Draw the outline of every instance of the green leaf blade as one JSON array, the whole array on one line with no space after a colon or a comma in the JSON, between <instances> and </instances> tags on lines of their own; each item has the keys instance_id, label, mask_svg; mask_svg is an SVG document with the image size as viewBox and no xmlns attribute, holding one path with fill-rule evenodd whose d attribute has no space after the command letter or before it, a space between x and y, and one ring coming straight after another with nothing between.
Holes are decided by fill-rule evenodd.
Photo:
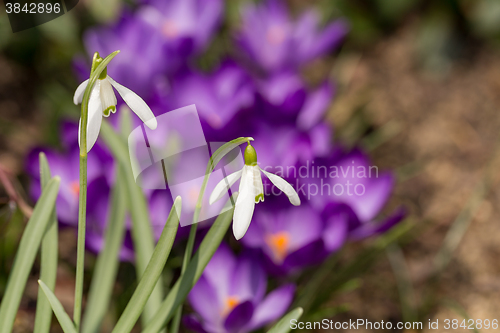
<instances>
[{"instance_id":1,"label":"green leaf blade","mask_svg":"<svg viewBox=\"0 0 500 333\"><path fill-rule=\"evenodd\" d=\"M178 228L181 209L181 198L177 197L174 203L157 245L145 271L132 297L126 307L112 333L128 333L131 331L146 305L148 299L153 291L162 272L173 244Z\"/></svg>"},{"instance_id":2,"label":"green leaf blade","mask_svg":"<svg viewBox=\"0 0 500 333\"><path fill-rule=\"evenodd\" d=\"M0 332L11 332L16 315L28 277L34 262L35 258L48 225L52 213L59 188L60 181L59 177L55 177L49 181L35 207L32 215L23 233L7 285L5 294L0 305Z\"/></svg>"},{"instance_id":3,"label":"green leaf blade","mask_svg":"<svg viewBox=\"0 0 500 333\"><path fill-rule=\"evenodd\" d=\"M38 280L39 285L44 293L47 299L51 306L54 313L60 324L62 329L63 329L64 333L77 333L77 331L72 320L71 319L64 309L61 303L49 288L42 280Z\"/></svg>"},{"instance_id":4,"label":"green leaf blade","mask_svg":"<svg viewBox=\"0 0 500 333\"><path fill-rule=\"evenodd\" d=\"M206 266L219 246L232 221L234 207L226 211L218 216L201 243L199 248L189 263L184 273L176 282L152 319L143 330L143 333L157 333L163 328L172 317L179 306L183 303L189 292L201 276ZM229 201L226 205L230 205Z\"/></svg>"},{"instance_id":5,"label":"green leaf blade","mask_svg":"<svg viewBox=\"0 0 500 333\"><path fill-rule=\"evenodd\" d=\"M41 250L41 260L40 279L45 282L48 288L53 291L56 283L58 258L58 224L55 206L51 214L47 229L42 241ZM34 329L34 333L49 333L52 318L52 310L48 301L43 295L43 291L39 288L38 292L36 313ZM42 190L46 187L51 178L51 174L48 162L45 155L42 151L39 157L41 185Z\"/></svg>"},{"instance_id":6,"label":"green leaf blade","mask_svg":"<svg viewBox=\"0 0 500 333\"><path fill-rule=\"evenodd\" d=\"M297 320L301 317L303 313L303 309L300 307L298 307L288 313L277 322L268 332L269 333L288 333L291 329L291 321L296 320Z\"/></svg>"},{"instance_id":7,"label":"green leaf blade","mask_svg":"<svg viewBox=\"0 0 500 333\"><path fill-rule=\"evenodd\" d=\"M124 177L126 194L132 222L132 237L134 245L135 253L136 270L138 278L141 278L153 253L155 244L146 200L140 187L135 183L130 162L128 150L123 138L113 130L109 124L103 122L101 129L102 137L111 151L114 157L119 161ZM160 277L158 284L149 299L143 314L142 321L144 325L150 320L161 304L164 295L162 278Z\"/></svg>"}]
</instances>

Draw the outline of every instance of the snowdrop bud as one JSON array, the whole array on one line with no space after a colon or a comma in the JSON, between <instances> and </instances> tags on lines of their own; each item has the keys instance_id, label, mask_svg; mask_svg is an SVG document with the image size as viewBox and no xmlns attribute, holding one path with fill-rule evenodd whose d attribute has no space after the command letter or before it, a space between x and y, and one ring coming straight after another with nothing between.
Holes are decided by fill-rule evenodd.
<instances>
[{"instance_id":1,"label":"snowdrop bud","mask_svg":"<svg viewBox=\"0 0 500 333\"><path fill-rule=\"evenodd\" d=\"M257 164L257 154L253 146L252 147L248 141L248 145L245 150L244 155L245 164L249 166L256 166Z\"/></svg>"},{"instance_id":2,"label":"snowdrop bud","mask_svg":"<svg viewBox=\"0 0 500 333\"><path fill-rule=\"evenodd\" d=\"M95 69L99 66L104 59L101 57L100 56L98 52L95 52L93 59L91 71L91 73L93 73ZM107 76L107 66L100 74L98 79L100 80L104 80Z\"/></svg>"}]
</instances>

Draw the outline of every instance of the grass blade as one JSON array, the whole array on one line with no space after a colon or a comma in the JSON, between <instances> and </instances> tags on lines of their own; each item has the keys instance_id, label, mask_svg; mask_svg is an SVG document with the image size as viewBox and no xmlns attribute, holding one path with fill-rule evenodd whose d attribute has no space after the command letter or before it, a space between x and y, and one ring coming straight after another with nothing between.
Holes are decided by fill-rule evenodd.
<instances>
[{"instance_id":1,"label":"grass blade","mask_svg":"<svg viewBox=\"0 0 500 333\"><path fill-rule=\"evenodd\" d=\"M233 208L232 208L221 214L220 214L204 238L199 247L186 269L185 273L181 275L172 288L151 321L147 324L142 333L157 333L164 327L172 317L179 306L183 303L189 292L199 279L203 271L215 252L219 246L231 223L233 215ZM232 205L229 201L226 205Z\"/></svg>"},{"instance_id":2,"label":"grass blade","mask_svg":"<svg viewBox=\"0 0 500 333\"><path fill-rule=\"evenodd\" d=\"M415 301L416 299L412 283L408 266L401 248L396 244L392 244L386 248L386 253L395 277L400 298L402 315L403 321L408 322L414 322L418 321L418 316L415 305Z\"/></svg>"},{"instance_id":3,"label":"grass blade","mask_svg":"<svg viewBox=\"0 0 500 333\"><path fill-rule=\"evenodd\" d=\"M58 225L55 205L49 220L47 230L43 238L41 248L41 260L40 279L45 282L47 286L50 290L54 290L56 282L58 258ZM36 313L34 329L34 333L45 333L49 332L52 319L52 310L47 299L42 295L43 291L39 288L38 292ZM42 151L39 156L41 186L42 190L46 187L51 178L51 174L47 159Z\"/></svg>"},{"instance_id":4,"label":"grass blade","mask_svg":"<svg viewBox=\"0 0 500 333\"><path fill-rule=\"evenodd\" d=\"M320 267L318 267L311 276L308 276L308 281L302 289L298 291L298 296L293 304L295 306L299 306L307 312L312 303L320 292L324 286L324 282L328 277L334 269L338 262L338 253L334 253L329 256L327 260L322 263Z\"/></svg>"},{"instance_id":5,"label":"grass blade","mask_svg":"<svg viewBox=\"0 0 500 333\"><path fill-rule=\"evenodd\" d=\"M174 203L157 245L145 271L132 297L128 303L112 333L129 333L132 329L140 316L162 272L168 257L176 235L179 223L181 208L181 198L177 197Z\"/></svg>"},{"instance_id":6,"label":"grass blade","mask_svg":"<svg viewBox=\"0 0 500 333\"><path fill-rule=\"evenodd\" d=\"M107 311L111 297L114 283L117 274L119 263L119 253L122 246L125 232L125 215L126 199L123 190L123 184L117 181L112 191L111 208L108 225L105 236L104 247L98 257L94 270L82 325L82 333L93 333L98 332L103 319ZM116 175L117 179L123 179L123 173L119 171Z\"/></svg>"},{"instance_id":7,"label":"grass blade","mask_svg":"<svg viewBox=\"0 0 500 333\"><path fill-rule=\"evenodd\" d=\"M65 333L77 333L76 329L73 322L57 298L49 288L42 280L38 280L39 285L41 289L44 293L47 299L51 306L53 311L61 326L64 332Z\"/></svg>"},{"instance_id":8,"label":"grass blade","mask_svg":"<svg viewBox=\"0 0 500 333\"><path fill-rule=\"evenodd\" d=\"M60 182L59 177L55 177L49 181L35 207L32 215L29 220L21 239L18 251L16 255L13 267L7 284L6 291L0 306L0 332L11 332L15 318L25 286L34 261L49 222L51 214L54 208Z\"/></svg>"},{"instance_id":9,"label":"grass blade","mask_svg":"<svg viewBox=\"0 0 500 333\"><path fill-rule=\"evenodd\" d=\"M288 313L277 322L268 332L269 333L288 333L291 329L290 325L292 320L298 320L301 316L303 312L302 308L298 307Z\"/></svg>"},{"instance_id":10,"label":"grass blade","mask_svg":"<svg viewBox=\"0 0 500 333\"><path fill-rule=\"evenodd\" d=\"M101 128L101 136L104 140L115 158L120 162L120 166L124 175L125 189L132 222L132 237L134 245L136 269L138 278L140 279L146 268L154 250L154 241L150 218L148 211L147 203L141 188L136 184L133 176L127 147L122 137L113 130L110 125L104 122ZM149 321L160 306L163 298L163 284L161 276L156 287L149 299L145 309L144 309L142 321L144 325Z\"/></svg>"},{"instance_id":11,"label":"grass blade","mask_svg":"<svg viewBox=\"0 0 500 333\"><path fill-rule=\"evenodd\" d=\"M326 279L321 282L321 292L317 293L316 297L311 303L306 310L306 315L308 315L317 309L326 301L330 298L333 293L339 290L352 279L367 271L376 261L375 259L385 252L385 249L390 245L398 241L414 227L414 224L408 219L401 222L386 233L380 236L369 246L364 250L353 260L347 265L341 269L337 270L333 278Z\"/></svg>"}]
</instances>

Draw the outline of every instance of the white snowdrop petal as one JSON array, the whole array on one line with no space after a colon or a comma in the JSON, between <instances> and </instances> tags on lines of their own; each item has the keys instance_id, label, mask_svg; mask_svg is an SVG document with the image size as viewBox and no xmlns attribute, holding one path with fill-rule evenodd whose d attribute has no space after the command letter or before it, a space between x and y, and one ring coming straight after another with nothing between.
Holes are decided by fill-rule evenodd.
<instances>
[{"instance_id":1,"label":"white snowdrop petal","mask_svg":"<svg viewBox=\"0 0 500 333\"><path fill-rule=\"evenodd\" d=\"M301 204L300 199L297 193L291 185L286 181L282 178L274 174L268 172L262 169L261 170L271 181L275 186L288 196L288 197L290 201L293 205L298 206Z\"/></svg>"},{"instance_id":2,"label":"white snowdrop petal","mask_svg":"<svg viewBox=\"0 0 500 333\"><path fill-rule=\"evenodd\" d=\"M101 98L100 96L102 107L104 117L105 116L109 116L109 112L112 111L112 112L116 112L116 108L117 100L111 84L107 79L103 79L105 80L99 80L100 82L100 88ZM106 112L104 111L109 109L107 108L114 108L111 110Z\"/></svg>"},{"instance_id":3,"label":"white snowdrop petal","mask_svg":"<svg viewBox=\"0 0 500 333\"><path fill-rule=\"evenodd\" d=\"M245 234L250 224L253 214L255 206L255 202L253 184L253 171L244 165L238 195L235 206L233 220L233 234L237 240L241 239Z\"/></svg>"},{"instance_id":4,"label":"white snowdrop petal","mask_svg":"<svg viewBox=\"0 0 500 333\"><path fill-rule=\"evenodd\" d=\"M97 140L99 133L102 121L102 107L100 95L100 83L98 80L92 91L89 101L88 109L87 130L87 151L88 153ZM80 144L80 130L81 118L80 120L78 138Z\"/></svg>"},{"instance_id":5,"label":"white snowdrop petal","mask_svg":"<svg viewBox=\"0 0 500 333\"><path fill-rule=\"evenodd\" d=\"M82 103L83 96L86 88L88 84L89 79L88 79L84 81L77 87L73 99L74 104L77 105Z\"/></svg>"},{"instance_id":6,"label":"white snowdrop petal","mask_svg":"<svg viewBox=\"0 0 500 333\"><path fill-rule=\"evenodd\" d=\"M111 77L107 76L107 78L112 85L118 92L125 102L138 117L144 122L146 126L153 130L157 128L157 121L153 113L149 107L141 97L136 94L131 90L121 85L112 79Z\"/></svg>"},{"instance_id":7,"label":"white snowdrop petal","mask_svg":"<svg viewBox=\"0 0 500 333\"><path fill-rule=\"evenodd\" d=\"M259 203L260 201L264 202L264 196L262 178L260 172L260 168L257 166L252 166L253 177L254 197L255 203Z\"/></svg>"},{"instance_id":8,"label":"white snowdrop petal","mask_svg":"<svg viewBox=\"0 0 500 333\"><path fill-rule=\"evenodd\" d=\"M239 171L233 173L229 175L220 181L215 187L210 196L209 203L211 205L215 202L222 198L227 192L230 187L241 177L243 170L239 170Z\"/></svg>"}]
</instances>

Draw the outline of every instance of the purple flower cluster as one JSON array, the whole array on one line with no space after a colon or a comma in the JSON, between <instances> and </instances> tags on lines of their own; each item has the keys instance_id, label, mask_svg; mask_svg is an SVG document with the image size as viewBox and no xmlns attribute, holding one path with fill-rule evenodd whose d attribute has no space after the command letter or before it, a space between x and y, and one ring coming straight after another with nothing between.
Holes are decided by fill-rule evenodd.
<instances>
[{"instance_id":1,"label":"purple flower cluster","mask_svg":"<svg viewBox=\"0 0 500 333\"><path fill-rule=\"evenodd\" d=\"M185 317L184 324L193 331L214 333L219 332L246 332L255 330L281 317L292 302L295 287L289 283L271 292L266 296L267 277L265 272L255 257L247 252L236 258L227 245L221 244L204 271L200 279L189 294L189 300L196 313Z\"/></svg>"},{"instance_id":2,"label":"purple flower cluster","mask_svg":"<svg viewBox=\"0 0 500 333\"><path fill-rule=\"evenodd\" d=\"M303 200L299 208L290 206L270 182L264 182L265 202L259 205L246 235L242 238L243 254L236 258L225 244L218 250L189 296L190 302L196 313L185 318L184 323L197 332L244 332L261 327L283 315L293 298L294 286L286 285L265 296L267 275L285 275L293 273L308 265L319 264L330 254L340 249L346 241L360 239L386 231L403 218L404 212L397 211L384 220L379 216L393 189L394 177L389 173L381 173L361 150L346 151L333 142L332 127L322 119L335 94L335 83L327 78L315 88L308 85L300 74L302 66L315 59L329 54L341 43L349 28L346 21L340 19L321 27L319 14L312 9L293 19L283 1L266 0L256 4L249 4L241 10L241 25L230 35L236 50L222 59L211 72L202 72L195 65L222 26L223 0L143 0L135 13L125 12L117 23L88 30L83 39L89 55L97 51L104 56L117 49L122 51L108 70L111 76L143 97L156 115L192 104L196 105L207 141L228 141L241 136L254 136L259 166L284 178L292 184ZM97 252L101 248L108 212L109 193L115 181L113 159L99 140L89 156L88 167L89 193L87 247ZM45 149L53 173L61 175L61 189L57 204L57 211L60 222L65 225L76 226L78 206L78 150L76 125L64 124L61 135L65 144L61 153ZM166 190L146 191L154 229L158 237L173 202ZM27 159L28 172L33 178L31 193L35 199L39 196L37 149ZM133 260L133 248L128 234L120 257L125 260ZM75 61L82 77L88 76L88 66L83 61ZM189 228L179 228L181 233Z\"/></svg>"}]
</instances>

